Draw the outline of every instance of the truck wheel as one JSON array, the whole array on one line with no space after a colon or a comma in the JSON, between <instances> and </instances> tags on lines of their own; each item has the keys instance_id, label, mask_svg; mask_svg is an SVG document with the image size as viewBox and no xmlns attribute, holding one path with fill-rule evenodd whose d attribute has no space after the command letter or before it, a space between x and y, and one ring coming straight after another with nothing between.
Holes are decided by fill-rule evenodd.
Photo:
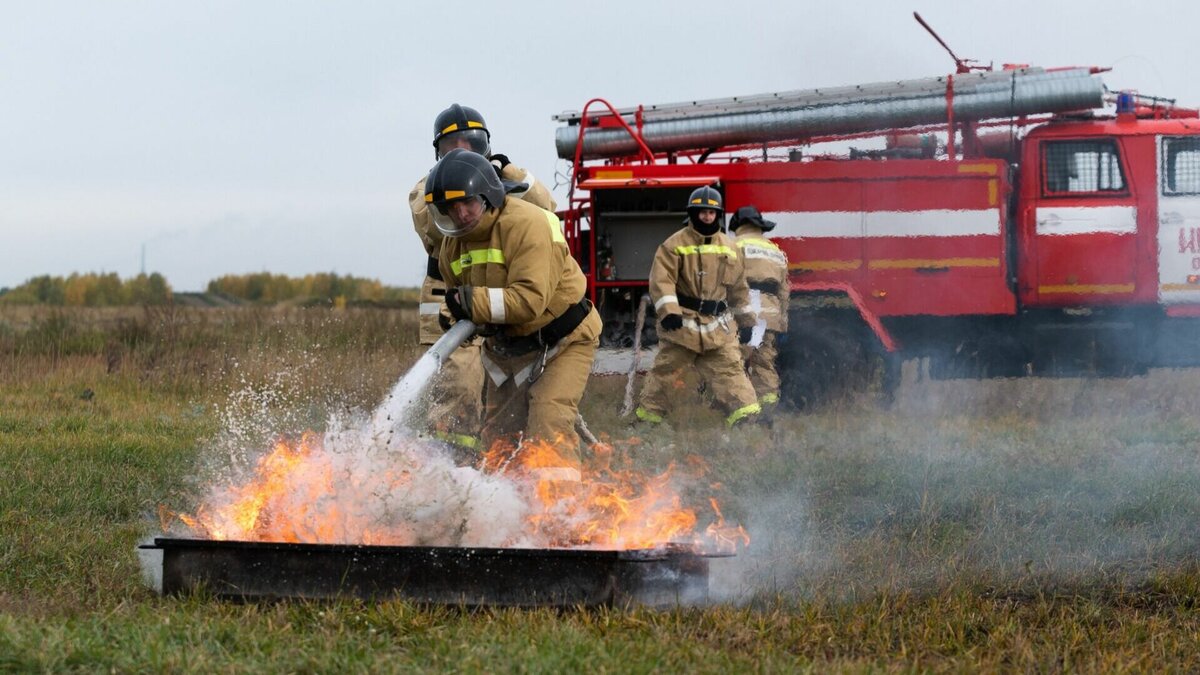
<instances>
[{"instance_id":1,"label":"truck wheel","mask_svg":"<svg viewBox=\"0 0 1200 675\"><path fill-rule=\"evenodd\" d=\"M781 378L782 395L798 409L808 409L846 398L867 390L878 378L881 360L865 346L858 326L834 319L815 316L799 317L789 331L787 339L781 347L778 366Z\"/></svg>"}]
</instances>

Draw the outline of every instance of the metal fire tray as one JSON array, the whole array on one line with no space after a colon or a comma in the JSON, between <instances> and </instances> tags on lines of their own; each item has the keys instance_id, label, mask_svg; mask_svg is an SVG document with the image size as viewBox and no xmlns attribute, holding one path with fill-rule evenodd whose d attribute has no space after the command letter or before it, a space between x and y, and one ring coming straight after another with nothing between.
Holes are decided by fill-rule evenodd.
<instances>
[{"instance_id":1,"label":"metal fire tray","mask_svg":"<svg viewBox=\"0 0 1200 675\"><path fill-rule=\"evenodd\" d=\"M423 603L474 606L568 606L631 605L667 606L706 600L708 591L709 556L687 546L622 551L614 550L423 547L276 543L158 538L142 548L162 550L162 593L171 595L202 589L219 597L235 599L330 598L346 597L372 600L398 598Z\"/></svg>"}]
</instances>

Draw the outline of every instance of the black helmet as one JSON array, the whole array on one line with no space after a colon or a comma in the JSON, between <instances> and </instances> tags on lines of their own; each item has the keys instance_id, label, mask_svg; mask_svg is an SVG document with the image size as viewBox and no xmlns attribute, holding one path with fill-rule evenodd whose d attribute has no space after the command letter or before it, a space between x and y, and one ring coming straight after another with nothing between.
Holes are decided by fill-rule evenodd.
<instances>
[{"instance_id":1,"label":"black helmet","mask_svg":"<svg viewBox=\"0 0 1200 675\"><path fill-rule=\"evenodd\" d=\"M749 205L738 208L730 220L730 229L736 232L742 225L749 225L757 227L764 232L768 232L774 228L777 223L764 219L758 209L754 205Z\"/></svg>"},{"instance_id":2,"label":"black helmet","mask_svg":"<svg viewBox=\"0 0 1200 675\"><path fill-rule=\"evenodd\" d=\"M459 237L468 233L474 226L462 227L451 218L449 204L463 200L480 199L486 208L499 208L504 202L505 190L492 164L482 155L460 148L450 150L430 171L425 182L425 200L437 228L444 236Z\"/></svg>"},{"instance_id":3,"label":"black helmet","mask_svg":"<svg viewBox=\"0 0 1200 675\"><path fill-rule=\"evenodd\" d=\"M470 150L486 157L490 152L490 133L483 118L477 110L456 103L441 112L435 119L433 144L436 158L440 158L455 147L461 147L456 144L464 140L468 143ZM443 139L452 135L456 145L450 145L450 139L443 143Z\"/></svg>"},{"instance_id":4,"label":"black helmet","mask_svg":"<svg viewBox=\"0 0 1200 675\"><path fill-rule=\"evenodd\" d=\"M688 220L696 231L705 236L711 236L721 229L723 217L723 201L720 192L709 186L704 186L693 191L689 197L687 206ZM717 210L717 217L712 224L706 224L699 220L699 213L706 209Z\"/></svg>"}]
</instances>

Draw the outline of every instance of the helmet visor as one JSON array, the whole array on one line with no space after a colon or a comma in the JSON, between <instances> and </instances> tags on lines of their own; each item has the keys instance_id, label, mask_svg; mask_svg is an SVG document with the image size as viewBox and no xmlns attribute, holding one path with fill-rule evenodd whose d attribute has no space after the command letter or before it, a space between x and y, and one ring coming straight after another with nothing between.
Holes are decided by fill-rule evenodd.
<instances>
[{"instance_id":1,"label":"helmet visor","mask_svg":"<svg viewBox=\"0 0 1200 675\"><path fill-rule=\"evenodd\" d=\"M430 202L429 207L435 226L445 237L462 237L477 227L486 211L487 206L482 196L473 195L468 197L445 202Z\"/></svg>"},{"instance_id":2,"label":"helmet visor","mask_svg":"<svg viewBox=\"0 0 1200 675\"><path fill-rule=\"evenodd\" d=\"M489 149L489 139L487 130L475 128L452 132L439 137L435 146L439 158L445 155L455 148L462 148L481 155L487 156Z\"/></svg>"}]
</instances>

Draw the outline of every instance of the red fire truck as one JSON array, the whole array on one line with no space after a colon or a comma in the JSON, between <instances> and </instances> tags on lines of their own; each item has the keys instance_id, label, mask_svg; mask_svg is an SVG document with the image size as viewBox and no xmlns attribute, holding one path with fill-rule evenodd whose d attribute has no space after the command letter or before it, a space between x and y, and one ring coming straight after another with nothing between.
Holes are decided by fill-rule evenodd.
<instances>
[{"instance_id":1,"label":"red fire truck","mask_svg":"<svg viewBox=\"0 0 1200 675\"><path fill-rule=\"evenodd\" d=\"M793 313L790 333L781 352L786 394L800 405L843 385L895 384L901 359L922 358L932 378L1040 375L1133 375L1152 367L1200 364L1200 123L1196 110L1177 107L1172 100L1106 91L1097 68L974 68L959 62L959 73L939 78L618 109L596 98L580 111L558 115L557 152L572 163L571 193L565 220L570 245L588 278L591 297L605 320L604 344L628 347L655 248L685 219L685 199L696 186L713 185L724 193L727 212L752 203L778 225L770 234L789 256ZM654 342L652 325L643 337Z\"/></svg>"}]
</instances>

